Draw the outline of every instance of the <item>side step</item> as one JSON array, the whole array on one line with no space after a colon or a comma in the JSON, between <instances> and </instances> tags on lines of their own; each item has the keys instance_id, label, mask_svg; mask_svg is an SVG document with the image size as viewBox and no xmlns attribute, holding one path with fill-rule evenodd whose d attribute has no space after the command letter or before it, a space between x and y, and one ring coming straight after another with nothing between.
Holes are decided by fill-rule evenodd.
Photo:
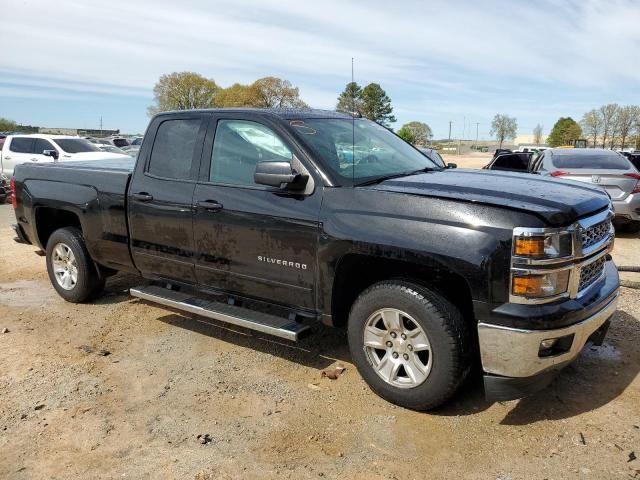
<instances>
[{"instance_id":1,"label":"side step","mask_svg":"<svg viewBox=\"0 0 640 480\"><path fill-rule=\"evenodd\" d=\"M259 312L236 306L207 300L187 294L152 285L130 289L130 294L135 297L176 309L196 314L205 317L294 341L298 340L300 335L309 330L309 326L298 323L289 319Z\"/></svg>"}]
</instances>

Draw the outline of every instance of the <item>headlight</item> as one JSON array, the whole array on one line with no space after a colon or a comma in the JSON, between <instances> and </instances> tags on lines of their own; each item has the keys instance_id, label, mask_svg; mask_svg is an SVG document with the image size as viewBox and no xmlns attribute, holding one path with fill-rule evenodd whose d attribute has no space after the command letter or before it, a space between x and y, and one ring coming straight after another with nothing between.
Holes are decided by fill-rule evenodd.
<instances>
[{"instance_id":1,"label":"headlight","mask_svg":"<svg viewBox=\"0 0 640 480\"><path fill-rule=\"evenodd\" d=\"M573 236L571 232L536 233L522 229L514 229L513 252L515 256L539 260L542 259L554 259L566 257L570 257L573 253Z\"/></svg>"},{"instance_id":2,"label":"headlight","mask_svg":"<svg viewBox=\"0 0 640 480\"><path fill-rule=\"evenodd\" d=\"M541 274L530 274L519 276L516 272L512 278L512 295L527 298L542 298L555 297L568 292L570 273L568 269Z\"/></svg>"}]
</instances>

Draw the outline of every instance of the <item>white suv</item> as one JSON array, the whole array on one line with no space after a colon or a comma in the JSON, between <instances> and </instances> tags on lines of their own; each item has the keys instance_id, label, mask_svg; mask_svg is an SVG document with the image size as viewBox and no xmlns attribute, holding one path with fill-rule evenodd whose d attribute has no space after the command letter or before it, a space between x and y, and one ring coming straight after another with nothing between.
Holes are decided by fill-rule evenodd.
<instances>
[{"instance_id":1,"label":"white suv","mask_svg":"<svg viewBox=\"0 0 640 480\"><path fill-rule=\"evenodd\" d=\"M17 135L7 136L0 154L1 173L11 178L15 165L32 162L47 162L77 160L102 160L112 158L131 158L127 155L124 155L102 151L90 142L79 137L70 136L37 134L29 135Z\"/></svg>"}]
</instances>

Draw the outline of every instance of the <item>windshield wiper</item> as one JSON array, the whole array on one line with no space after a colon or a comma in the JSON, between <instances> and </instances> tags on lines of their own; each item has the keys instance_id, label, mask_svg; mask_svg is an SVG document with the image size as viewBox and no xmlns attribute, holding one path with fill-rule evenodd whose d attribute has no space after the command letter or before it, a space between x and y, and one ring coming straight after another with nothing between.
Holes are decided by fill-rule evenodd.
<instances>
[{"instance_id":1,"label":"windshield wiper","mask_svg":"<svg viewBox=\"0 0 640 480\"><path fill-rule=\"evenodd\" d=\"M432 171L436 170L435 168L429 167L424 168L412 171L392 174L386 175L379 177L374 178L357 184L354 186L364 186L378 184L384 181L396 178L404 177Z\"/></svg>"}]
</instances>

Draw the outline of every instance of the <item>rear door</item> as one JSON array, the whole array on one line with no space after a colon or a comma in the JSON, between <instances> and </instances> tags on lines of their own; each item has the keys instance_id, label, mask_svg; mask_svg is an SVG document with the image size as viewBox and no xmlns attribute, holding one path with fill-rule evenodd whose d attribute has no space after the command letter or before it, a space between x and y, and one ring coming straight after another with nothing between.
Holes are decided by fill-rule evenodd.
<instances>
[{"instance_id":1,"label":"rear door","mask_svg":"<svg viewBox=\"0 0 640 480\"><path fill-rule=\"evenodd\" d=\"M216 114L209 128L199 181L194 194L195 213L194 220L194 231L196 250L196 274L200 286L223 290L240 296L260 299L279 304L315 309L315 290L316 258L322 188L313 188L313 176L309 180L309 190L305 193L290 193L276 188L255 184L253 176L257 161L289 161L300 172L306 170L299 159L303 157L287 131L276 123L262 117L249 119L245 116Z\"/></svg>"},{"instance_id":2,"label":"rear door","mask_svg":"<svg viewBox=\"0 0 640 480\"><path fill-rule=\"evenodd\" d=\"M156 133L143 147L128 193L128 211L132 256L136 266L146 277L168 279L190 284L195 284L193 224L193 209L192 202L208 117L199 113L156 117L148 132Z\"/></svg>"}]
</instances>

